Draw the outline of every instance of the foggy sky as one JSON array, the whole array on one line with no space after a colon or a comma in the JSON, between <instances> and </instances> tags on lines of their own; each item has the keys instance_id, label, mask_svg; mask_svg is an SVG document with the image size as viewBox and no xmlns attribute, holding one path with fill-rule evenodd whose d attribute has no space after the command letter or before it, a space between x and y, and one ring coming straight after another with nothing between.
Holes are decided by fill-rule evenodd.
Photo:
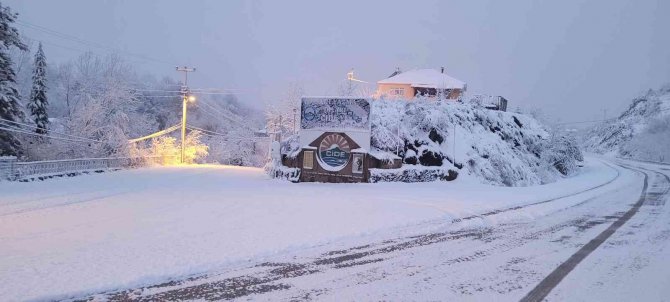
<instances>
[{"instance_id":1,"label":"foggy sky","mask_svg":"<svg viewBox=\"0 0 670 302\"><path fill-rule=\"evenodd\" d=\"M301 83L308 94L333 95L351 67L355 69L357 78L373 83L386 77L398 66L402 69L446 67L447 74L467 82L469 92L502 95L510 100L510 107L536 107L564 121L601 119L606 108L610 117L624 109L631 99L646 90L670 82L670 1L355 1L180 1L4 0L3 4L21 14L18 19L101 44L151 57L164 63L128 58L142 71L179 78L173 66L186 65L199 68L189 81L190 87L238 89L240 99L258 108L281 97L291 82ZM40 31L19 27L30 38L45 41L44 49L50 63L71 59L87 49L104 54L103 50L61 39Z\"/></svg>"}]
</instances>

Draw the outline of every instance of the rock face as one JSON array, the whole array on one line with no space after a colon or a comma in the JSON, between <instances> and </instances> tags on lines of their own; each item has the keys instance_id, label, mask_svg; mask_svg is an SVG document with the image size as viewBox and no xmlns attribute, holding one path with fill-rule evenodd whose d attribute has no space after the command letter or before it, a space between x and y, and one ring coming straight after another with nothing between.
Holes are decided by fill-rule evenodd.
<instances>
[{"instance_id":1,"label":"rock face","mask_svg":"<svg viewBox=\"0 0 670 302\"><path fill-rule=\"evenodd\" d=\"M633 100L629 108L615 119L599 125L587 132L583 145L585 150L597 153L659 161L670 161L670 153L668 142L670 142L670 99L670 84L658 90L650 90L645 94Z\"/></svg>"},{"instance_id":2,"label":"rock face","mask_svg":"<svg viewBox=\"0 0 670 302\"><path fill-rule=\"evenodd\" d=\"M396 172L403 176L392 177L393 171L378 171L377 182L387 179L391 181L412 181L411 175L418 175L417 181L441 179L446 180L464 176L474 177L482 182L499 185L514 186L534 185L554 181L560 177L574 173L577 169L577 162L582 160L582 154L573 138L551 135L536 121L530 117L519 114L491 110L466 104L429 101L415 101L409 102L380 100L372 102L372 144L373 148L395 153L403 158L404 166ZM445 171L438 174L435 169ZM440 174L434 177L425 177Z\"/></svg>"}]
</instances>

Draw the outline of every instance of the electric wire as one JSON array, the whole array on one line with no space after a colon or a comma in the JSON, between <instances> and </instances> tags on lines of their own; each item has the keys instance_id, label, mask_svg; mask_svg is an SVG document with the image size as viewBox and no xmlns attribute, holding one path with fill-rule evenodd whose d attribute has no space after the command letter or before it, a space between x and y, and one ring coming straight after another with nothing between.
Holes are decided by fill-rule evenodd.
<instances>
[{"instance_id":1,"label":"electric wire","mask_svg":"<svg viewBox=\"0 0 670 302\"><path fill-rule=\"evenodd\" d=\"M55 37L88 46L106 50L115 53L124 53L128 56L131 56L143 60L155 63L166 64L173 66L176 65L165 61L149 57L144 55L118 49L113 48L102 44L90 41L68 34L64 33L48 28L35 24L22 20L17 20L16 24L20 26L51 35Z\"/></svg>"},{"instance_id":2,"label":"electric wire","mask_svg":"<svg viewBox=\"0 0 670 302\"><path fill-rule=\"evenodd\" d=\"M57 134L61 135L78 139L91 141L94 142L101 142L103 141L88 138L69 134L48 130L48 133L53 134ZM0 122L2 122L6 124L8 123L29 127L32 129L30 130L35 130L39 128L35 125L28 124L9 120L0 118ZM28 131L24 129L20 129L21 128L14 126L18 128L21 130ZM5 126L10 126L11 128L11 125L7 125Z\"/></svg>"},{"instance_id":3,"label":"electric wire","mask_svg":"<svg viewBox=\"0 0 670 302\"><path fill-rule=\"evenodd\" d=\"M76 142L82 142L86 143L95 142L102 143L99 141L91 141L83 140L71 139L60 137L55 137L47 135L37 133L28 131L20 130L9 128L7 128L0 126L0 130L2 130L19 133L36 136L49 138L52 139L65 141Z\"/></svg>"}]
</instances>

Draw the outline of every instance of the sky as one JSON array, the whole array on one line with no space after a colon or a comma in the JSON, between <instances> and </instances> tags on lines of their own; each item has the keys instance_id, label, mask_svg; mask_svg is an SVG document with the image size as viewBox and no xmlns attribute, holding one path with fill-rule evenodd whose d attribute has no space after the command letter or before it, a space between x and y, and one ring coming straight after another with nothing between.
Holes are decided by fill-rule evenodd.
<instances>
[{"instance_id":1,"label":"sky","mask_svg":"<svg viewBox=\"0 0 670 302\"><path fill-rule=\"evenodd\" d=\"M27 37L44 42L44 50L51 65L71 59L88 50L103 54L115 49L143 72L179 79L175 66L193 66L198 70L189 77L189 87L234 89L242 101L256 108L280 100L292 85L300 84L308 95L335 95L352 67L358 79L371 82L368 88L374 90L374 83L385 78L399 66L402 70L445 67L446 73L467 83L469 92L503 96L508 99L510 108L540 109L547 115L565 122L584 121L611 117L625 109L633 98L648 90L670 82L670 1L660 0L636 1L613 0L607 1L530 1L441 1L437 0L397 1L365 1L349 0L327 1L256 1L98 0L6 0L1 2L19 13L19 20L28 24L48 28L51 32L24 25L16 25ZM63 38L63 34L79 38L104 48Z\"/></svg>"}]
</instances>

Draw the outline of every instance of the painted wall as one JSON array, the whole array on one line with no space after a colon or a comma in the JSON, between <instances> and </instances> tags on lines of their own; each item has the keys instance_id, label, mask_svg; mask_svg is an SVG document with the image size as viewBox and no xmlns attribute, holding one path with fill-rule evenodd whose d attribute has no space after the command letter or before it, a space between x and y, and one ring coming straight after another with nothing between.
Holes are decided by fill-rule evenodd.
<instances>
[{"instance_id":1,"label":"painted wall","mask_svg":"<svg viewBox=\"0 0 670 302\"><path fill-rule=\"evenodd\" d=\"M410 100L415 97L415 89L409 84L395 84L386 83L382 84L377 84L377 91L375 97L379 98L379 97L383 96L387 99L399 99ZM446 99L457 99L462 96L463 91L460 89L452 89ZM396 95L392 95L391 91L395 89L404 89L404 94L400 96Z\"/></svg>"},{"instance_id":2,"label":"painted wall","mask_svg":"<svg viewBox=\"0 0 670 302\"><path fill-rule=\"evenodd\" d=\"M388 84L378 84L377 97L383 96L388 99L398 98L399 99L406 99L408 100L414 98L414 92L415 94L414 88L412 88L410 84ZM393 95L390 93L393 89L403 89L405 93L401 96Z\"/></svg>"}]
</instances>

